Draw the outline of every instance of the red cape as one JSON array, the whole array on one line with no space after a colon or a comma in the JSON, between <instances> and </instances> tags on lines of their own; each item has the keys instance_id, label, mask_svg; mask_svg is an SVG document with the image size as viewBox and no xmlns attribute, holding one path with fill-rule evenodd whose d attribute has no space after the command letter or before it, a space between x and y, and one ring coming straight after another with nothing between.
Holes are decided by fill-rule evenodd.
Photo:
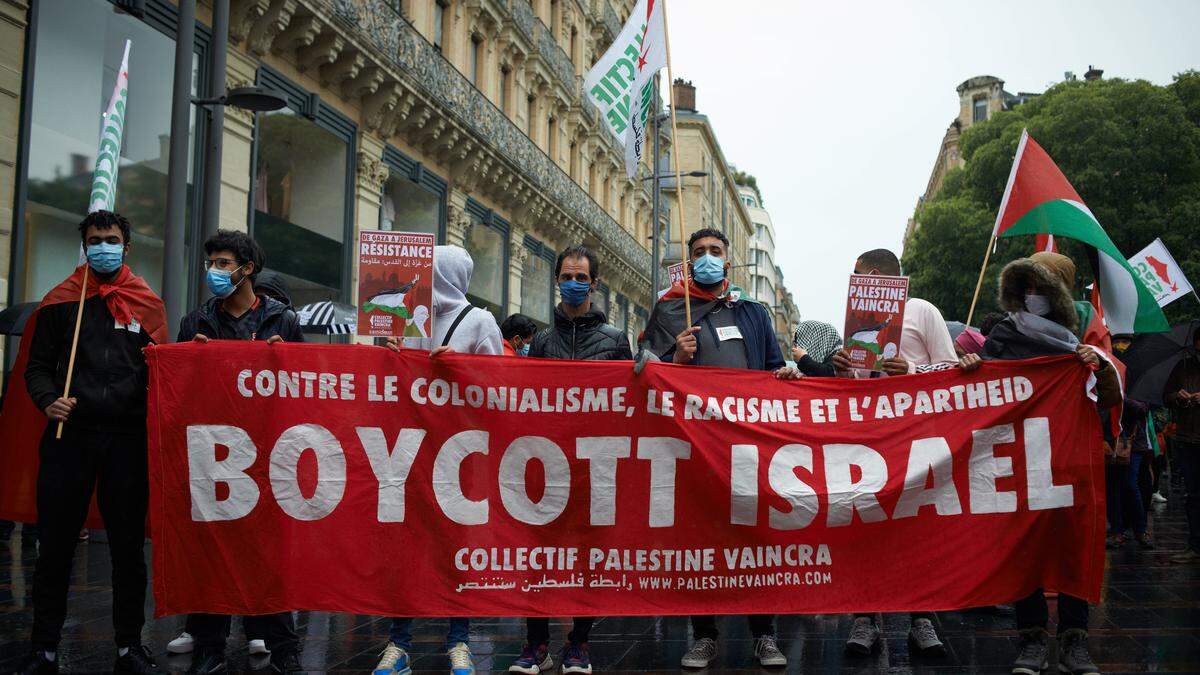
<instances>
[{"instance_id":1,"label":"red cape","mask_svg":"<svg viewBox=\"0 0 1200 675\"><path fill-rule=\"evenodd\" d=\"M15 364L8 380L3 408L0 412L0 437L5 441L0 446L0 518L21 522L34 523L37 519L36 502L39 443L48 421L29 396L24 377L38 314L42 308L61 303L79 301L85 266L79 266L73 274L49 292L29 318L23 331ZM127 266L123 266L109 283L100 283L92 273L87 275L86 299L100 294L115 318L125 323L136 318L155 343L167 342L166 318L163 304L141 277L135 276ZM102 525L94 499L87 520L87 527L99 529Z\"/></svg>"}]
</instances>

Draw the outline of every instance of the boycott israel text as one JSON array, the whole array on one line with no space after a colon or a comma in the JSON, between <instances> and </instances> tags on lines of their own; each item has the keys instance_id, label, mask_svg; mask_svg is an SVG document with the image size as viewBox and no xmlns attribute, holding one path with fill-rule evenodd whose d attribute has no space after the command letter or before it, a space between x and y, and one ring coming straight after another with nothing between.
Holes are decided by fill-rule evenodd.
<instances>
[{"instance_id":1,"label":"boycott israel text","mask_svg":"<svg viewBox=\"0 0 1200 675\"><path fill-rule=\"evenodd\" d=\"M535 616L585 614L791 613L944 609L1007 602L1040 586L1095 599L1102 574L1103 516L1097 504L1103 465L1098 420L1085 390L1088 374L1072 357L986 365L971 374L954 371L876 380L819 379L781 382L764 373L654 364L635 377L629 363L569 363L482 356L439 357L360 346L271 345L217 342L151 347L150 433L156 603L160 614L187 612L263 613L292 608L420 616Z\"/></svg>"}]
</instances>

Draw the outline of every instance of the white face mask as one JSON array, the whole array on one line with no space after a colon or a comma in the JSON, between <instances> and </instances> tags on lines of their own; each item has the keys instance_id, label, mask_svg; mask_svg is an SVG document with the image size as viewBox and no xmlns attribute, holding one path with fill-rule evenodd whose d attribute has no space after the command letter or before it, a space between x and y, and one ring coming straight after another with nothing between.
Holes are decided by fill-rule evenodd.
<instances>
[{"instance_id":1,"label":"white face mask","mask_svg":"<svg viewBox=\"0 0 1200 675\"><path fill-rule=\"evenodd\" d=\"M1051 307L1049 299L1045 296L1037 294L1026 294L1024 303L1027 311L1032 314L1043 317L1047 316L1050 312Z\"/></svg>"}]
</instances>

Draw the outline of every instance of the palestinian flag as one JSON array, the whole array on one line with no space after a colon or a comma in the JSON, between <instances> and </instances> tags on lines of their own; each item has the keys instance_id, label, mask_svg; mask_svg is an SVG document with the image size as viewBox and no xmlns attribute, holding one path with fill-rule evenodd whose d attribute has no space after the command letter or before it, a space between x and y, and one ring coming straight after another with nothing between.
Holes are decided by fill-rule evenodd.
<instances>
[{"instance_id":1,"label":"palestinian flag","mask_svg":"<svg viewBox=\"0 0 1200 675\"><path fill-rule=\"evenodd\" d=\"M1097 279L1104 298L1103 314L1110 330L1113 334L1167 331L1169 326L1153 295L1146 287L1060 170L1044 150L1027 133L1023 131L998 214L993 236L1048 235L1071 238L1093 247L1097 253Z\"/></svg>"}]
</instances>

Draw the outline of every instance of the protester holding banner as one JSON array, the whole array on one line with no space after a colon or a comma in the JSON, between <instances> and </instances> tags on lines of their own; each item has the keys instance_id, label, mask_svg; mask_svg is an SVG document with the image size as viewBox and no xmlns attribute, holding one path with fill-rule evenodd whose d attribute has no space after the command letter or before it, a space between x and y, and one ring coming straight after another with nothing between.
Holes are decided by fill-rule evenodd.
<instances>
[{"instance_id":1,"label":"protester holding banner","mask_svg":"<svg viewBox=\"0 0 1200 675\"><path fill-rule=\"evenodd\" d=\"M1170 445L1175 464L1182 472L1186 497L1185 508L1188 524L1188 539L1186 548L1172 557L1172 562L1186 564L1200 563L1200 328L1193 333L1190 353L1174 367L1164 389L1164 401L1173 414L1176 432Z\"/></svg>"},{"instance_id":2,"label":"protester holding banner","mask_svg":"<svg viewBox=\"0 0 1200 675\"><path fill-rule=\"evenodd\" d=\"M585 246L579 245L566 248L558 255L555 272L562 301L555 308L554 325L541 331L535 336L530 356L545 358L598 361L631 359L632 355L626 334L607 323L604 313L591 307L590 296L600 275L598 255ZM549 618L528 618L527 623L527 640L520 656L509 668L509 672L524 673L531 675L553 668L553 660L549 655ZM561 669L564 674L584 674L592 672L588 644L589 635L595 619L591 617L576 617L560 657Z\"/></svg>"},{"instance_id":3,"label":"protester holding banner","mask_svg":"<svg viewBox=\"0 0 1200 675\"><path fill-rule=\"evenodd\" d=\"M1083 344L1076 336L1079 318L1067 287L1056 271L1031 259L1019 259L1008 264L1000 274L999 304L1010 315L991 330L982 353L982 359L1022 359L1075 352L1081 361L1095 371L1097 403L1099 410L1107 410L1121 403L1122 394L1115 367L1093 347ZM1036 675L1048 667L1047 631L1048 608L1044 591L1039 588L1030 595L1014 603L1020 640L1018 655L1014 662L1012 672ZM1098 672L1089 654L1087 643L1088 602L1066 593L1059 593L1058 600L1059 669L1063 672L1078 675ZM979 366L980 355L969 355L963 358L964 367L969 369Z\"/></svg>"},{"instance_id":4,"label":"protester holding banner","mask_svg":"<svg viewBox=\"0 0 1200 675\"><path fill-rule=\"evenodd\" d=\"M504 354L510 356L528 356L533 339L537 332L537 326L531 318L523 314L515 313L506 318L500 325L500 329L504 342L503 346Z\"/></svg>"},{"instance_id":5,"label":"protester holding banner","mask_svg":"<svg viewBox=\"0 0 1200 675\"><path fill-rule=\"evenodd\" d=\"M1110 467L1114 470L1113 481L1107 485L1107 506L1110 538L1107 543L1109 548L1121 548L1126 542L1125 532L1131 529L1135 539L1142 549L1154 549L1154 544L1148 532L1148 508L1139 485L1139 478L1152 458L1149 430L1150 405L1128 397L1124 398L1120 433L1116 440L1117 447L1125 451L1116 453L1125 460ZM1132 335L1123 334L1113 337L1112 342L1115 357L1119 359L1132 343Z\"/></svg>"},{"instance_id":6,"label":"protester holding banner","mask_svg":"<svg viewBox=\"0 0 1200 675\"><path fill-rule=\"evenodd\" d=\"M91 213L78 225L88 262L48 293L29 323L14 375L22 368L21 357L28 354L23 373L28 395L50 422L43 424L37 482L37 522L40 547L34 574L32 648L25 672L57 672L56 654L67 609L67 598L75 548L94 490L107 533L112 564L113 618L118 655L112 669L121 674L158 672L149 650L141 644L147 575L143 552L148 502L146 415L147 367L141 349L167 339L162 301L124 263L130 248L130 222L118 213L100 210ZM68 372L72 372L69 395L64 395ZM29 430L37 427L33 419L21 425ZM77 348L72 350L73 335L78 332Z\"/></svg>"},{"instance_id":7,"label":"protester holding banner","mask_svg":"<svg viewBox=\"0 0 1200 675\"><path fill-rule=\"evenodd\" d=\"M533 357L580 360L626 360L632 358L629 341L624 332L608 324L605 314L592 306L590 297L599 279L599 262L595 253L585 246L580 245L567 248L559 254L556 263L556 279L562 301L556 306L552 326L542 330L535 336L530 352Z\"/></svg>"},{"instance_id":8,"label":"protester holding banner","mask_svg":"<svg viewBox=\"0 0 1200 675\"><path fill-rule=\"evenodd\" d=\"M265 254L260 245L245 232L219 230L204 243L206 282L213 297L181 319L177 341L207 343L211 340L263 340L270 344L280 342L305 342L295 312L283 303L269 296L255 285L265 264ZM227 668L225 650L232 619L229 615L194 614L188 616L183 633L168 644L168 651L175 653L195 652L189 672L201 674L224 672ZM298 654L299 644L292 614L287 611L273 614L243 617L243 624L250 643L250 654L270 653L271 665L280 672L299 670Z\"/></svg>"},{"instance_id":9,"label":"protester holding banner","mask_svg":"<svg viewBox=\"0 0 1200 675\"><path fill-rule=\"evenodd\" d=\"M741 290L732 286L726 276L730 265L727 259L729 242L723 233L714 229L700 229L688 239L690 298L684 296L682 284L675 284L656 305L650 317L643 347L661 359L673 359L673 363L771 371L780 379L795 379L801 377L798 371L785 365L771 326L771 319L761 303L741 299ZM694 643L681 660L681 666L689 668L706 668L717 656L717 636L716 617L709 615L691 616ZM754 653L764 667L783 667L788 660L777 647L773 615L760 614L747 617L755 644ZM692 325L686 326L684 305L691 301Z\"/></svg>"},{"instance_id":10,"label":"protester holding banner","mask_svg":"<svg viewBox=\"0 0 1200 675\"><path fill-rule=\"evenodd\" d=\"M473 271L474 262L466 249L451 245L435 246L433 266L433 356L450 352L489 355L502 355L504 340L494 318L485 310L472 306L466 297ZM393 617L388 642L374 671L374 675L403 675L411 671L408 651L412 645L412 618ZM475 670L469 645L470 618L451 617L445 645L451 668L451 675L473 675ZM398 344L395 338L388 338L388 347L397 351Z\"/></svg>"},{"instance_id":11,"label":"protester holding banner","mask_svg":"<svg viewBox=\"0 0 1200 675\"><path fill-rule=\"evenodd\" d=\"M947 326L939 310L932 304L919 298L908 297L904 306L903 327L897 356L883 359L880 367L883 373L890 375L900 375L952 367L957 361L957 355ZM881 633L875 613L856 614L844 650L849 654L863 656L871 654L878 646ZM932 612L910 613L911 624L908 639L914 652L930 656L945 654L945 648L935 630ZM875 249L861 254L855 262L854 275L871 275L900 276L902 272L898 258L888 249ZM847 350L841 348L832 358L833 365L842 373L851 372L851 362Z\"/></svg>"}]
</instances>

